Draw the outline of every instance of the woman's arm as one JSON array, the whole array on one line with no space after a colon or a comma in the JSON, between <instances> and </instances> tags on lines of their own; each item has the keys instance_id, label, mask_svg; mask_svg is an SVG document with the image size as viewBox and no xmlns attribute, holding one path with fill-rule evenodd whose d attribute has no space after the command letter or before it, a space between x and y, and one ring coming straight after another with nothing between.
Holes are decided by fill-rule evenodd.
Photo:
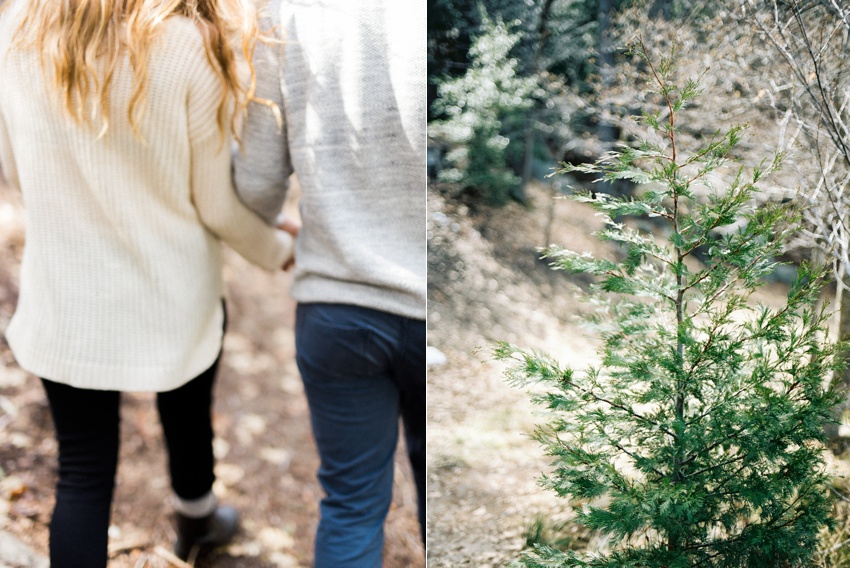
<instances>
[{"instance_id":1,"label":"woman's arm","mask_svg":"<svg viewBox=\"0 0 850 568\"><path fill-rule=\"evenodd\" d=\"M217 134L192 144L192 196L195 207L204 225L243 257L254 264L270 270L280 269L291 260L293 253L293 237L268 225L238 199L232 185L230 177L231 170L229 149Z\"/></svg>"},{"instance_id":2,"label":"woman's arm","mask_svg":"<svg viewBox=\"0 0 850 568\"><path fill-rule=\"evenodd\" d=\"M0 169L2 169L2 175L11 186L20 190L15 160L11 145L11 140L8 132L8 128L4 118L2 110L0 110Z\"/></svg>"},{"instance_id":3,"label":"woman's arm","mask_svg":"<svg viewBox=\"0 0 850 568\"><path fill-rule=\"evenodd\" d=\"M219 80L203 55L201 61L195 66L193 80L190 86L188 115L191 146L191 189L193 202L204 225L239 254L254 264L270 270L279 269L289 262L293 254L293 239L289 234L271 227L239 200L232 185L229 137L220 133L216 120L216 114L221 91Z\"/></svg>"}]
</instances>

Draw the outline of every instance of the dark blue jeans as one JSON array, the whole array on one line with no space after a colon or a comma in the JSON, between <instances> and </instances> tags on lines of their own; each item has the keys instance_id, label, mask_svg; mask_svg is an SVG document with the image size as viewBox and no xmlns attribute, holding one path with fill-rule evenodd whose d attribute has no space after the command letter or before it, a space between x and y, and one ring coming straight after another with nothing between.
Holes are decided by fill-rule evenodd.
<instances>
[{"instance_id":1,"label":"dark blue jeans","mask_svg":"<svg viewBox=\"0 0 850 568\"><path fill-rule=\"evenodd\" d=\"M407 448L417 488L420 526L424 538L426 342L425 322L351 305L317 304L299 304L297 309L296 332L297 363L304 383L321 464L318 475L326 495L320 505L321 515L315 543L315 568L380 568L383 546L383 526L392 498L394 454L397 445L399 418L403 420Z\"/></svg>"},{"instance_id":2,"label":"dark blue jeans","mask_svg":"<svg viewBox=\"0 0 850 568\"><path fill-rule=\"evenodd\" d=\"M57 483L56 502L50 525L50 559L52 568L105 568L107 564L108 527L119 451L119 392L82 389L42 379L50 405L58 442L59 479ZM218 363L218 359L207 371L174 391L157 393L157 404L167 446L172 487L176 495L188 500L200 498L210 491L214 482L211 415L212 391Z\"/></svg>"}]
</instances>

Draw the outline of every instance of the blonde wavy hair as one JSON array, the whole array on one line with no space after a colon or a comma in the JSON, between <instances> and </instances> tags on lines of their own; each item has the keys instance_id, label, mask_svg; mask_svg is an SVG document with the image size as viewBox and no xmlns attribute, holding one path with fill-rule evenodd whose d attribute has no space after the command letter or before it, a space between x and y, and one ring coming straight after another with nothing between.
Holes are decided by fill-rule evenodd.
<instances>
[{"instance_id":1,"label":"blonde wavy hair","mask_svg":"<svg viewBox=\"0 0 850 568\"><path fill-rule=\"evenodd\" d=\"M238 141L237 122L239 112L254 98L255 74L251 59L259 37L257 0L31 0L15 35L15 46L34 49L40 54L42 67L49 80L50 72L61 93L65 108L76 122L93 126L93 118L99 108L102 120L100 135L105 133L109 124L109 92L115 69L125 50L134 74L134 91L127 112L132 127L139 136L138 123L145 101L149 54L155 34L168 16L181 15L193 21L202 34L207 59L220 79L222 94L217 113L218 128L223 135L230 115L230 131ZM250 77L241 81L237 61L237 46L244 58Z\"/></svg>"}]
</instances>

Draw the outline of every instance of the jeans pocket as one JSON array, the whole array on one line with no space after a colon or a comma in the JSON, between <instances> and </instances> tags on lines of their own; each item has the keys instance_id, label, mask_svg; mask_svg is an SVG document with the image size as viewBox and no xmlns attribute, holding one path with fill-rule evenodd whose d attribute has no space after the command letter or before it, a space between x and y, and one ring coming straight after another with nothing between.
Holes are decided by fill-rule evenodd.
<instances>
[{"instance_id":1,"label":"jeans pocket","mask_svg":"<svg viewBox=\"0 0 850 568\"><path fill-rule=\"evenodd\" d=\"M328 378L353 378L374 376L383 370L385 356L374 340L374 333L370 328L342 319L335 321L325 313L308 312L298 323L296 331L296 349L299 366L309 369L308 375L324 376Z\"/></svg>"}]
</instances>

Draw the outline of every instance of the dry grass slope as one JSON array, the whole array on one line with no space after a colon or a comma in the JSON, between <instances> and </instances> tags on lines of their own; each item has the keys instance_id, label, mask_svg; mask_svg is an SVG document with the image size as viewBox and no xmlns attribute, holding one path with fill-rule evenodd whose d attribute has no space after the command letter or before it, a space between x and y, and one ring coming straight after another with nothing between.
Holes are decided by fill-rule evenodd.
<instances>
[{"instance_id":1,"label":"dry grass slope","mask_svg":"<svg viewBox=\"0 0 850 568\"><path fill-rule=\"evenodd\" d=\"M593 549L603 544L598 535L591 535L571 523L567 504L536 486L534 481L548 467L539 445L528 437L534 428L536 411L522 392L505 384L499 364L488 359L488 347L501 340L548 353L578 369L596 359L596 344L575 318L590 308L579 299L588 282L563 273L554 273L536 257L551 222L551 241L576 250L612 258L618 254L613 245L600 243L591 236L603 224L588 206L553 198L550 189L540 185L530 188L531 209L525 209L514 203L497 210L482 208L476 210L460 203L445 185L429 189L428 247L429 259L429 343L447 354L448 363L429 372L428 566L432 568L502 566L516 557L529 536L578 549ZM835 482L837 529L824 537L821 564L824 568L850 567L850 502L837 495L850 495L850 461L827 454L830 470L840 475ZM774 305L783 301L786 291L783 285L770 283L757 292L758 301Z\"/></svg>"}]
</instances>

